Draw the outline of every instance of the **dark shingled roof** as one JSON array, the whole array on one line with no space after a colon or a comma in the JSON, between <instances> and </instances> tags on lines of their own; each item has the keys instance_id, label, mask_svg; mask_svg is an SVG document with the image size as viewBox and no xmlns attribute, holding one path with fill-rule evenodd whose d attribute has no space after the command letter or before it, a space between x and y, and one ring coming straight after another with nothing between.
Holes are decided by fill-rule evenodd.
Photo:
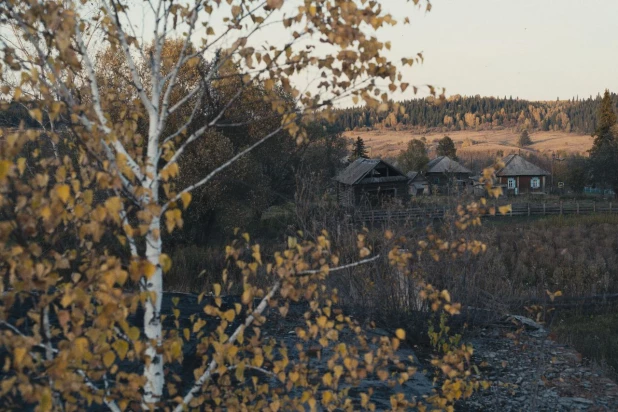
<instances>
[{"instance_id":1,"label":"dark shingled roof","mask_svg":"<svg viewBox=\"0 0 618 412\"><path fill-rule=\"evenodd\" d=\"M427 169L427 173L467 173L472 174L472 171L466 168L457 162L453 160L446 156L440 156L428 162Z\"/></svg>"},{"instance_id":2,"label":"dark shingled roof","mask_svg":"<svg viewBox=\"0 0 618 412\"><path fill-rule=\"evenodd\" d=\"M393 181L408 180L405 174L390 164L379 159L372 159L360 158L357 159L335 177L334 180L347 185L353 185L358 183L381 163L392 170L393 170L401 176L377 177L370 178L370 183L378 183L381 181Z\"/></svg>"},{"instance_id":3,"label":"dark shingled roof","mask_svg":"<svg viewBox=\"0 0 618 412\"><path fill-rule=\"evenodd\" d=\"M495 174L498 176L550 176L549 172L530 162L518 154L512 154L507 156L502 160L505 164L505 166Z\"/></svg>"},{"instance_id":4,"label":"dark shingled roof","mask_svg":"<svg viewBox=\"0 0 618 412\"><path fill-rule=\"evenodd\" d=\"M411 180L409 181L414 181L415 179L420 182L422 181L426 181L425 177L423 175L416 171L411 171L407 173L407 177Z\"/></svg>"}]
</instances>

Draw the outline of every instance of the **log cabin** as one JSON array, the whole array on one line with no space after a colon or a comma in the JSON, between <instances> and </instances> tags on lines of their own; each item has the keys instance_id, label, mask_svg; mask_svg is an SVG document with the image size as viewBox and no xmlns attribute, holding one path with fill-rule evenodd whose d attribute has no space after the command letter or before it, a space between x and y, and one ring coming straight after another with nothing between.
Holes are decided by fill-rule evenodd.
<instances>
[{"instance_id":1,"label":"log cabin","mask_svg":"<svg viewBox=\"0 0 618 412\"><path fill-rule=\"evenodd\" d=\"M376 207L394 199L405 199L408 195L408 177L396 167L380 159L373 159L359 158L353 162L338 175L334 179L336 183L337 197L340 205L348 207Z\"/></svg>"}]
</instances>

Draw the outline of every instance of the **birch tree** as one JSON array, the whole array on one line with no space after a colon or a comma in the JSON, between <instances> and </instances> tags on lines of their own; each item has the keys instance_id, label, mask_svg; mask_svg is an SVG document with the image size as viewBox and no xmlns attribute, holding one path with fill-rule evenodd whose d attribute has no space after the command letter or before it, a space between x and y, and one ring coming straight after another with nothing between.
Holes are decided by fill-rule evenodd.
<instances>
[{"instance_id":1,"label":"birch tree","mask_svg":"<svg viewBox=\"0 0 618 412\"><path fill-rule=\"evenodd\" d=\"M245 155L282 132L301 143L306 137L305 122L319 117L332 119L330 108L343 99L365 104L381 112L398 109L388 101L392 93L409 87L399 70L422 59L420 53L393 63L388 56L390 43L379 38L383 27L409 23L406 13L416 10L418 1L409 2L396 18L385 12L380 1L189 0L97 1L95 11L85 9L84 2L11 0L0 3L1 22L16 28L13 39L28 43L31 53L22 53L3 36L3 94L15 101L28 102L32 118L61 123L61 130L4 130L0 165L3 257L2 346L11 354L1 388L2 397L12 403L38 403L41 410L74 410L96 402L118 411L135 404L147 409L213 408L232 399L224 397L224 385L237 402L252 402L256 408L316 406L316 391L307 377L312 372L290 362L283 347L275 360L271 346L251 347L245 333L258 339L265 309L277 298L309 299L316 318L307 319L307 327L296 332L304 339L317 339L323 346L336 341L341 324L357 330L350 319L332 311L335 294L319 307L320 281L329 273L375 260L360 234L358 262L341 262L332 254L326 232L313 242L290 238L286 249L267 262L246 233L225 250L244 280L241 303L226 309L222 297L228 282L216 285L203 312L220 320L215 332L204 337L205 320L191 316L192 327L180 327L180 314L174 309L173 332L164 331L162 314L163 278L171 264L162 235L183 226L182 211L190 206L193 191L205 187ZM245 92L258 84L263 90L258 104L268 107L280 120L279 124L253 139L205 175L183 187L179 164L203 138L216 139L218 130L248 125L227 121ZM337 383L349 375L358 379L360 357L366 373L376 373L385 379L406 380L414 372L406 367L395 377L385 369L404 334L398 331L396 339L381 341L379 350L362 352L339 346L332 372L323 376L320 385L334 389L322 401L325 407L350 407ZM251 396L230 384L232 377L239 381L248 370L277 377L288 388L305 386L312 389L284 399L253 382ZM183 360L183 345L192 339L199 339L192 383L188 385L172 369ZM224 105L205 107L205 97L228 86ZM39 143L43 134L62 150L50 157ZM91 47L86 39L96 31L102 34L98 48ZM254 286L250 280L258 277L271 283L266 289ZM27 310L29 322L15 317L18 310ZM130 317L143 307L143 320ZM4 81L10 75L19 80L16 85ZM270 358L272 370L264 368L264 358ZM316 79L308 85L299 81L308 77ZM265 121L261 115L247 123Z\"/></svg>"}]
</instances>

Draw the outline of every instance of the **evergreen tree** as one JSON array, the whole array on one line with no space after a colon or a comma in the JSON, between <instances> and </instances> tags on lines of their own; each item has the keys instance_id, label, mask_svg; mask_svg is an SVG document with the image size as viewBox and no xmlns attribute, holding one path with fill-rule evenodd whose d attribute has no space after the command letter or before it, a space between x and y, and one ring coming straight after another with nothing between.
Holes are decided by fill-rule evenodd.
<instances>
[{"instance_id":1,"label":"evergreen tree","mask_svg":"<svg viewBox=\"0 0 618 412\"><path fill-rule=\"evenodd\" d=\"M408 142L407 149L401 151L397 159L399 167L405 172L415 171L419 172L424 170L429 160L424 142L417 139L413 139Z\"/></svg>"},{"instance_id":2,"label":"evergreen tree","mask_svg":"<svg viewBox=\"0 0 618 412\"><path fill-rule=\"evenodd\" d=\"M609 91L606 90L599 107L597 127L594 134L595 139L593 149L597 147L602 147L607 143L615 142L615 137L612 132L612 128L617 122L617 118L615 113L613 103Z\"/></svg>"},{"instance_id":3,"label":"evergreen tree","mask_svg":"<svg viewBox=\"0 0 618 412\"><path fill-rule=\"evenodd\" d=\"M457 160L456 152L456 148L454 142L449 136L445 136L438 142L437 153L438 156L446 156L454 160Z\"/></svg>"},{"instance_id":4,"label":"evergreen tree","mask_svg":"<svg viewBox=\"0 0 618 412\"><path fill-rule=\"evenodd\" d=\"M365 146L364 140L359 136L358 136L353 149L352 156L351 156L353 160L355 160L359 158L368 158L368 155Z\"/></svg>"},{"instance_id":5,"label":"evergreen tree","mask_svg":"<svg viewBox=\"0 0 618 412\"><path fill-rule=\"evenodd\" d=\"M521 147L525 147L530 145L533 143L530 137L529 133L527 129L524 129L520 135L518 141L518 146Z\"/></svg>"},{"instance_id":6,"label":"evergreen tree","mask_svg":"<svg viewBox=\"0 0 618 412\"><path fill-rule=\"evenodd\" d=\"M611 97L607 89L599 107L597 118L597 126L594 135L594 143L590 153L590 169L592 180L603 187L611 187L617 195L618 193L618 152L617 119Z\"/></svg>"}]
</instances>

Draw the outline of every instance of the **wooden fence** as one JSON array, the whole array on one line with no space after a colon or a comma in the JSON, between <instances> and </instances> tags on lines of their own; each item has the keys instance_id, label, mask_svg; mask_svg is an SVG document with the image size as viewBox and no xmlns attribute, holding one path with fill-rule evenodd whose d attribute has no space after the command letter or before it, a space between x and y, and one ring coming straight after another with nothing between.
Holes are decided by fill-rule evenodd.
<instances>
[{"instance_id":1,"label":"wooden fence","mask_svg":"<svg viewBox=\"0 0 618 412\"><path fill-rule=\"evenodd\" d=\"M511 210L505 215L510 217L515 216L563 215L580 214L611 213L618 213L618 205L608 202L603 203L588 201L571 201L569 202L551 202L511 203ZM439 206L433 206L429 207L420 207L397 210L364 210L356 213L355 219L362 222L374 222L410 220L441 219L449 212L455 212L455 207ZM504 216L497 211L497 208L505 203L495 204L496 210L496 215L487 214L483 214L482 217L497 217Z\"/></svg>"}]
</instances>

